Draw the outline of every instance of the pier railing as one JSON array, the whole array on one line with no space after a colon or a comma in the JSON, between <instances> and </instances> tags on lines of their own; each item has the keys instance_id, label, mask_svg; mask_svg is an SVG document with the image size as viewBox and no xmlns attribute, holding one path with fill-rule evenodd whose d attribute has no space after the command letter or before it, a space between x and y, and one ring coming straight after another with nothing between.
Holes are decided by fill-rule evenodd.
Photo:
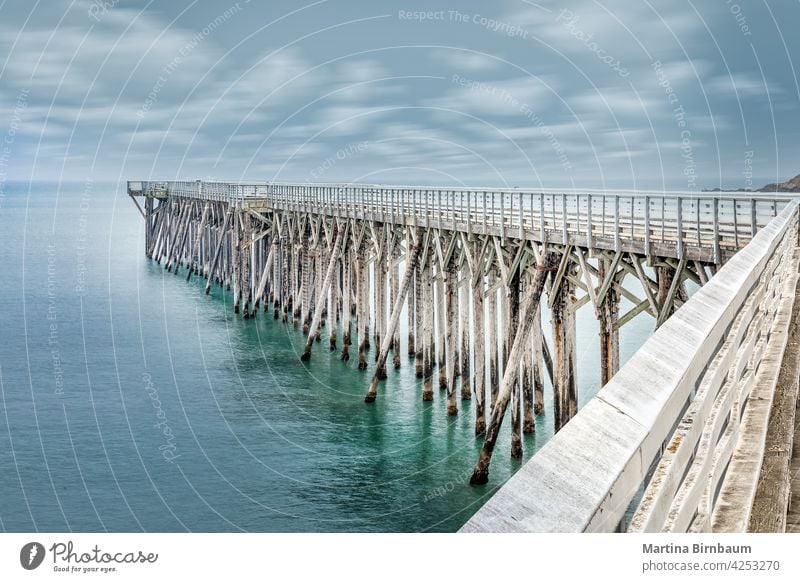
<instances>
[{"instance_id":1,"label":"pier railing","mask_svg":"<svg viewBox=\"0 0 800 582\"><path fill-rule=\"evenodd\" d=\"M779 361L785 341L786 312L791 310L798 271L798 201L792 201L711 279L659 328L599 393L494 495L466 524L462 531L708 531L737 445L751 390L761 387L766 395L771 394L777 369L765 358Z\"/></svg>"},{"instance_id":2,"label":"pier railing","mask_svg":"<svg viewBox=\"0 0 800 582\"><path fill-rule=\"evenodd\" d=\"M749 242L791 199L791 195L743 193L627 192L581 190L576 191L504 189L469 189L327 184L238 183L190 181L150 182L138 181L128 183L129 194L150 196L180 196L228 202L240 206L264 203L273 208L426 227L443 228L465 232L523 238L538 241L675 257L719 263Z\"/></svg>"}]
</instances>

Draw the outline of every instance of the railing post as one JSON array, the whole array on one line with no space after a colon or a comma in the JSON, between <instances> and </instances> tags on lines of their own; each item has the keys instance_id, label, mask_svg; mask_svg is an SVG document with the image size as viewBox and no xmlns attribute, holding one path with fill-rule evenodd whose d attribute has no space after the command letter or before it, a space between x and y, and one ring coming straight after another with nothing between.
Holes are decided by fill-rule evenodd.
<instances>
[{"instance_id":1,"label":"railing post","mask_svg":"<svg viewBox=\"0 0 800 582\"><path fill-rule=\"evenodd\" d=\"M487 233L487 216L486 191L482 191L482 198L483 220L483 234L486 235Z\"/></svg>"},{"instance_id":2,"label":"railing post","mask_svg":"<svg viewBox=\"0 0 800 582\"><path fill-rule=\"evenodd\" d=\"M540 193L539 197L540 205L540 218L539 216L540 224L540 237L543 244L546 242L545 218L544 199L544 193Z\"/></svg>"},{"instance_id":3,"label":"railing post","mask_svg":"<svg viewBox=\"0 0 800 582\"><path fill-rule=\"evenodd\" d=\"M519 205L518 214L520 224L519 227L519 236L520 240L524 240L524 227L522 207L523 205L523 197L522 192L520 192L518 197L519 201Z\"/></svg>"},{"instance_id":4,"label":"railing post","mask_svg":"<svg viewBox=\"0 0 800 582\"><path fill-rule=\"evenodd\" d=\"M562 228L562 232L563 244L566 245L568 241L567 224L567 215L566 194L561 194Z\"/></svg>"},{"instance_id":5,"label":"railing post","mask_svg":"<svg viewBox=\"0 0 800 582\"><path fill-rule=\"evenodd\" d=\"M630 200L630 225L631 227L630 232L630 236L632 242L635 237L634 229L635 223L635 197L631 195Z\"/></svg>"},{"instance_id":6,"label":"railing post","mask_svg":"<svg viewBox=\"0 0 800 582\"><path fill-rule=\"evenodd\" d=\"M504 193L500 191L501 207L501 218L500 216L501 224L501 239L505 240L505 208Z\"/></svg>"},{"instance_id":7,"label":"railing post","mask_svg":"<svg viewBox=\"0 0 800 582\"><path fill-rule=\"evenodd\" d=\"M677 234L678 256L679 259L683 259L684 255L683 240L683 232L682 209L682 203L683 199L679 196L677 199ZM676 277L680 276L679 272Z\"/></svg>"},{"instance_id":8,"label":"railing post","mask_svg":"<svg viewBox=\"0 0 800 582\"><path fill-rule=\"evenodd\" d=\"M757 231L757 221L756 206L756 202L755 198L750 198L751 212L751 238L756 236Z\"/></svg>"},{"instance_id":9,"label":"railing post","mask_svg":"<svg viewBox=\"0 0 800 582\"><path fill-rule=\"evenodd\" d=\"M592 195L588 193L587 198L587 237L588 247L591 249L593 246L593 232L592 209Z\"/></svg>"},{"instance_id":10,"label":"railing post","mask_svg":"<svg viewBox=\"0 0 800 582\"><path fill-rule=\"evenodd\" d=\"M720 255L719 225L719 199L715 196L713 199L713 236L714 260L715 264L719 264L721 262Z\"/></svg>"},{"instance_id":11,"label":"railing post","mask_svg":"<svg viewBox=\"0 0 800 582\"><path fill-rule=\"evenodd\" d=\"M645 195L644 202L645 206L644 213L645 224L644 241L644 254L649 257L650 253L650 197Z\"/></svg>"},{"instance_id":12,"label":"railing post","mask_svg":"<svg viewBox=\"0 0 800 582\"><path fill-rule=\"evenodd\" d=\"M468 236L471 240L472 235L472 231L471 208L471 197L469 191L467 194L467 226Z\"/></svg>"},{"instance_id":13,"label":"railing post","mask_svg":"<svg viewBox=\"0 0 800 582\"><path fill-rule=\"evenodd\" d=\"M437 192L437 217L438 227L441 231L442 227L442 206L441 202L442 194L442 190L438 189Z\"/></svg>"},{"instance_id":14,"label":"railing post","mask_svg":"<svg viewBox=\"0 0 800 582\"><path fill-rule=\"evenodd\" d=\"M418 227L417 204L417 193L422 191L415 189L411 191L412 193L412 211L414 219L413 222L414 227Z\"/></svg>"}]
</instances>

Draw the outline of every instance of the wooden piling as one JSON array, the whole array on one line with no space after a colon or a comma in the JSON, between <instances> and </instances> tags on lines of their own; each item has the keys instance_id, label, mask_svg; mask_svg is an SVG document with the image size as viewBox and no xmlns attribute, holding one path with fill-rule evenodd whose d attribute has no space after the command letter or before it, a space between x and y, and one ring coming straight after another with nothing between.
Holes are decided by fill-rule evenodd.
<instances>
[{"instance_id":1,"label":"wooden piling","mask_svg":"<svg viewBox=\"0 0 800 582\"><path fill-rule=\"evenodd\" d=\"M619 330L618 326L619 312L619 295L616 289L612 286L605 295L602 302L598 307L598 315L600 330L600 348L601 386L606 385L619 369ZM610 261L601 258L599 265L599 273L601 280L605 278L610 267Z\"/></svg>"},{"instance_id":2,"label":"wooden piling","mask_svg":"<svg viewBox=\"0 0 800 582\"><path fill-rule=\"evenodd\" d=\"M424 346L423 313L424 309L422 273L418 261L414 275L413 333L409 332L409 355L413 355L415 359L415 374L417 378L424 378Z\"/></svg>"},{"instance_id":3,"label":"wooden piling","mask_svg":"<svg viewBox=\"0 0 800 582\"><path fill-rule=\"evenodd\" d=\"M554 424L556 433L577 413L576 360L575 348L576 336L576 325L573 304L575 300L574 266L571 262L567 268L567 274L574 277L564 276L555 292L552 308L551 319L553 329L554 351Z\"/></svg>"},{"instance_id":4,"label":"wooden piling","mask_svg":"<svg viewBox=\"0 0 800 582\"><path fill-rule=\"evenodd\" d=\"M422 368L423 384L423 390L422 397L423 401L433 401L433 370L435 359L434 332L435 309L431 265L431 256L425 258L424 264L420 272L422 283L422 315L423 323L422 350L423 364Z\"/></svg>"},{"instance_id":5,"label":"wooden piling","mask_svg":"<svg viewBox=\"0 0 800 582\"><path fill-rule=\"evenodd\" d=\"M326 271L317 295L317 300L312 321L304 351L301 359L305 361L310 360L313 344L316 339L318 329L321 318L327 290L331 282L336 262L343 246L343 242L347 235L348 222L343 231L337 230L333 235L335 239Z\"/></svg>"},{"instance_id":6,"label":"wooden piling","mask_svg":"<svg viewBox=\"0 0 800 582\"><path fill-rule=\"evenodd\" d=\"M349 351L352 342L351 335L352 301L351 285L353 280L352 266L353 268L352 253L353 252L349 251L343 254L342 275L342 342L341 361L349 361L350 356Z\"/></svg>"},{"instance_id":7,"label":"wooden piling","mask_svg":"<svg viewBox=\"0 0 800 582\"><path fill-rule=\"evenodd\" d=\"M522 447L521 432L521 378L519 378L519 369L524 356L528 354L527 345L523 345L520 349L520 360L511 362L508 358L519 331L520 274L518 269L515 269L508 284L506 293L507 323L507 331L504 343L505 355L503 364L505 373L505 369L512 366L517 367L517 379L512 385L511 401L512 405L511 424L511 458L521 458L523 452Z\"/></svg>"},{"instance_id":8,"label":"wooden piling","mask_svg":"<svg viewBox=\"0 0 800 582\"><path fill-rule=\"evenodd\" d=\"M457 280L456 272L447 269L443 273L444 278L445 298L444 296L447 329L445 346L446 362L445 368L446 374L447 403L447 413L451 416L457 415L458 411L456 396L456 348L458 319Z\"/></svg>"},{"instance_id":9,"label":"wooden piling","mask_svg":"<svg viewBox=\"0 0 800 582\"><path fill-rule=\"evenodd\" d=\"M374 402L377 394L378 383L386 377L386 359L391 348L404 303L421 248L422 232L417 232L413 242L407 253L408 257L402 282L394 295L394 303L391 315L379 352L376 369L374 376L365 399L367 403Z\"/></svg>"},{"instance_id":10,"label":"wooden piling","mask_svg":"<svg viewBox=\"0 0 800 582\"><path fill-rule=\"evenodd\" d=\"M497 293L494 287L496 283L496 274L491 270L488 275L488 291L485 297L485 302L487 306L486 345L488 356L487 369L488 367L488 381L491 395L490 404L493 411L499 388L498 368L497 323Z\"/></svg>"},{"instance_id":11,"label":"wooden piling","mask_svg":"<svg viewBox=\"0 0 800 582\"><path fill-rule=\"evenodd\" d=\"M534 389L534 414L537 415L544 413L544 392L543 373L542 369L543 365L543 343L544 341L541 322L541 306L539 303L534 310L534 319L531 332L532 368L532 378Z\"/></svg>"},{"instance_id":12,"label":"wooden piling","mask_svg":"<svg viewBox=\"0 0 800 582\"><path fill-rule=\"evenodd\" d=\"M368 344L369 299L368 270L366 263L366 253L360 250L357 255L357 288L358 295L357 304L359 312L357 319L358 353L358 369L363 370L367 368L366 355L366 351Z\"/></svg>"},{"instance_id":13,"label":"wooden piling","mask_svg":"<svg viewBox=\"0 0 800 582\"><path fill-rule=\"evenodd\" d=\"M484 341L484 325L483 276L479 276L472 290L473 322L473 339L475 382L476 416L475 423L475 436L486 434L485 403L486 360L485 355L486 347Z\"/></svg>"},{"instance_id":14,"label":"wooden piling","mask_svg":"<svg viewBox=\"0 0 800 582\"><path fill-rule=\"evenodd\" d=\"M472 399L471 388L470 361L469 320L470 311L469 285L463 283L459 288L459 310L460 314L459 335L459 372L461 383L461 400L468 400ZM467 271L462 271L462 277L469 282L469 277Z\"/></svg>"},{"instance_id":15,"label":"wooden piling","mask_svg":"<svg viewBox=\"0 0 800 582\"><path fill-rule=\"evenodd\" d=\"M520 310L519 324L509 356L509 365L505 369L502 385L498 393L485 439L477 462L470 480L470 485L485 484L488 480L491 458L503 419L511 394L513 385L517 380L518 364L527 345L527 339L534 319L533 308L539 304L546 277L558 260L558 255L552 252L542 253L542 255L530 285L526 290Z\"/></svg>"}]
</instances>

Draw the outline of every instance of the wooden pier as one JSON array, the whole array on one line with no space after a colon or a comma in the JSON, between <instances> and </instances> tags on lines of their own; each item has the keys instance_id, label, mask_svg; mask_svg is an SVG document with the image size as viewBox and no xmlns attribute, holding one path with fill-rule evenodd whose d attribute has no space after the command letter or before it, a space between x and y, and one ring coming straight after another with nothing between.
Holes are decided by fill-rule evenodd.
<instances>
[{"instance_id":1,"label":"wooden pier","mask_svg":"<svg viewBox=\"0 0 800 582\"><path fill-rule=\"evenodd\" d=\"M374 376L365 383L365 402L375 402L390 367L413 364L420 383L420 400L433 400L436 377L450 416L459 414L459 400L474 400L474 432L485 439L471 482L485 484L500 428L507 412L511 418L510 455L522 455L522 434L535 431L534 415L543 414L545 378L552 387L556 431L577 414L576 355L576 313L582 306L592 310L600 324L598 376L605 385L619 370L619 329L637 316L647 313L659 327L688 300L687 281L701 286L792 202L789 196L586 191L463 189L359 185L129 181L128 191L145 219L145 254L169 270L205 278L207 294L213 284L232 292L234 312L247 319L264 311L305 333L304 361L323 345L364 370L370 350L376 362ZM542 329L542 309L550 309L551 330ZM404 313L407 337L399 337Z\"/></svg>"}]
</instances>

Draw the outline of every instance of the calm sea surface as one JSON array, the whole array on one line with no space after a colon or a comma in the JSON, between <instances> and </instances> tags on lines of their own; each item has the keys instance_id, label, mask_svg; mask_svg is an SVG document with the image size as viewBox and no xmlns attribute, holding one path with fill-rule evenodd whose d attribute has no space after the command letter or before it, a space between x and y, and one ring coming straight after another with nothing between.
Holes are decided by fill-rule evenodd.
<instances>
[{"instance_id":1,"label":"calm sea surface","mask_svg":"<svg viewBox=\"0 0 800 582\"><path fill-rule=\"evenodd\" d=\"M0 531L455 531L521 464L509 458L508 426L498 440L489 486L473 488L466 483L482 442L473 437L473 406L465 401L457 418L448 418L440 392L433 403L421 402L421 386L407 357L399 371L391 370L374 406L362 402L372 371L358 372L353 359L345 365L320 342L309 364L299 362L302 334L266 316L244 321L233 316L229 298L218 287L206 298L201 280L169 273L143 256L143 221L122 186L97 184L6 184L0 203L0 445ZM599 389L597 327L589 308L579 312L578 359L581 404ZM622 330L622 361L627 359L652 330L652 320L642 316ZM535 436L525 436L525 460L552 435L551 395L548 387L546 415L538 417Z\"/></svg>"}]
</instances>

